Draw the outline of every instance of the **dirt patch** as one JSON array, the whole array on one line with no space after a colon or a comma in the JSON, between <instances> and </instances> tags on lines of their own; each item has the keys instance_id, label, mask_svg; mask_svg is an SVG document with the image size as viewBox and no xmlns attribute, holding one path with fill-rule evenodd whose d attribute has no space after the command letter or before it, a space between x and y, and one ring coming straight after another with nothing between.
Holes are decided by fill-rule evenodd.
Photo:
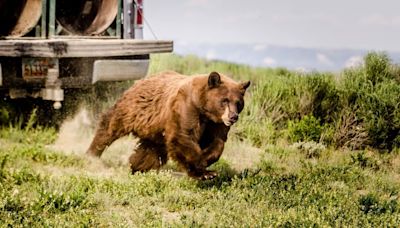
<instances>
[{"instance_id":1,"label":"dirt patch","mask_svg":"<svg viewBox=\"0 0 400 228\"><path fill-rule=\"evenodd\" d=\"M261 149L254 147L249 143L243 141L229 140L225 147L222 157L226 160L231 164L232 168L238 171L241 171L245 169L249 169L254 168L259 161L260 161L260 157L262 153Z\"/></svg>"}]
</instances>

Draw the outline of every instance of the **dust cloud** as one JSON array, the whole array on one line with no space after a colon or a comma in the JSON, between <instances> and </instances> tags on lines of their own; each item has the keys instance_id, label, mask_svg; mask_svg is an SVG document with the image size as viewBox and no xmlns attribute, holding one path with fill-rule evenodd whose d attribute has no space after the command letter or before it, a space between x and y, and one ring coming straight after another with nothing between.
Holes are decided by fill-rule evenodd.
<instances>
[{"instance_id":1,"label":"dust cloud","mask_svg":"<svg viewBox=\"0 0 400 228\"><path fill-rule=\"evenodd\" d=\"M76 115L69 119L65 120L61 126L57 139L52 147L56 150L71 154L83 154L90 144L94 134L94 129L95 121L90 118L88 112L86 108L81 108Z\"/></svg>"},{"instance_id":2,"label":"dust cloud","mask_svg":"<svg viewBox=\"0 0 400 228\"><path fill-rule=\"evenodd\" d=\"M128 165L128 159L136 145L137 140L130 136L124 137L116 141L104 151L101 159L96 158L92 158L86 155L86 152L94 136L96 125L96 121L92 119L90 114L86 107L82 107L73 117L64 121L59 131L58 136L54 144L50 146L51 149L65 154L78 156L87 161L85 169L87 173L85 174L106 177L114 175L119 169L124 168Z\"/></svg>"}]
</instances>

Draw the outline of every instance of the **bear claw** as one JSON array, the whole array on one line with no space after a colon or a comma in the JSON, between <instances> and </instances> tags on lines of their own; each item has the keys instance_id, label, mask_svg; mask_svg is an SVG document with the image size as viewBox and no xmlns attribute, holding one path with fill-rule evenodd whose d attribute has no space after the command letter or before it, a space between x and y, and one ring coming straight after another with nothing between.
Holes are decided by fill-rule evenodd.
<instances>
[{"instance_id":1,"label":"bear claw","mask_svg":"<svg viewBox=\"0 0 400 228\"><path fill-rule=\"evenodd\" d=\"M211 171L203 171L200 173L201 172L193 173L189 173L189 176L195 179L204 181L205 180L211 180L218 176L219 175L215 172Z\"/></svg>"},{"instance_id":2,"label":"bear claw","mask_svg":"<svg viewBox=\"0 0 400 228\"><path fill-rule=\"evenodd\" d=\"M215 172L209 171L205 173L201 176L201 180L211 180L218 176L219 175Z\"/></svg>"}]
</instances>

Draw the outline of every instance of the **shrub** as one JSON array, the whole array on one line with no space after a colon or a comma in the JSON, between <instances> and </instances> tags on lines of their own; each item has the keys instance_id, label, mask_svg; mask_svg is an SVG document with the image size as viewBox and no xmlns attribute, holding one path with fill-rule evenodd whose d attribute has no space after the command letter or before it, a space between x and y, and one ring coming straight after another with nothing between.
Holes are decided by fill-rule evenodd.
<instances>
[{"instance_id":1,"label":"shrub","mask_svg":"<svg viewBox=\"0 0 400 228\"><path fill-rule=\"evenodd\" d=\"M289 121L288 124L288 135L289 139L293 142L306 141L313 141L317 142L320 140L321 134L323 130L323 126L320 125L320 121L313 116L309 116L305 116L299 121Z\"/></svg>"},{"instance_id":2,"label":"shrub","mask_svg":"<svg viewBox=\"0 0 400 228\"><path fill-rule=\"evenodd\" d=\"M355 111L345 109L340 112L339 119L335 120L334 127L333 140L332 138L333 144L337 147L345 147L353 149L360 149L364 147L368 144L369 139L367 130L366 130L364 122L356 116Z\"/></svg>"},{"instance_id":3,"label":"shrub","mask_svg":"<svg viewBox=\"0 0 400 228\"><path fill-rule=\"evenodd\" d=\"M377 53L371 52L364 57L365 66L364 71L365 69L365 74L367 81L369 81L374 85L375 85L382 82L387 79L392 79L392 75L390 73L390 64L391 66L390 60L387 54L385 53Z\"/></svg>"},{"instance_id":4,"label":"shrub","mask_svg":"<svg viewBox=\"0 0 400 228\"><path fill-rule=\"evenodd\" d=\"M390 200L380 199L377 195L370 193L369 194L361 196L359 199L359 204L360 210L366 214L378 214L376 215L387 213L395 213L399 210L398 203L396 199L388 199Z\"/></svg>"},{"instance_id":5,"label":"shrub","mask_svg":"<svg viewBox=\"0 0 400 228\"><path fill-rule=\"evenodd\" d=\"M321 120L322 123L331 122L337 117L337 113L342 107L339 98L339 92L336 85L334 80L334 76L330 74L321 74L315 73L305 77L305 80L306 90L311 96L309 111L312 115Z\"/></svg>"},{"instance_id":6,"label":"shrub","mask_svg":"<svg viewBox=\"0 0 400 228\"><path fill-rule=\"evenodd\" d=\"M355 114L352 118L357 120L355 123L363 129L360 133L367 133L369 141L365 143L376 148L390 150L398 145L396 138L400 132L400 101L396 98L400 97L400 85L396 80L395 70L391 67L389 58L383 53L370 53L365 58L365 62L364 66L358 69L349 70L344 72L344 77L341 86L343 92L342 96L348 109Z\"/></svg>"},{"instance_id":7,"label":"shrub","mask_svg":"<svg viewBox=\"0 0 400 228\"><path fill-rule=\"evenodd\" d=\"M382 163L380 160L370 155L364 151L360 151L362 152L356 152L356 153L351 155L351 162L349 162L353 165L356 165L362 168L369 168L375 170L379 170Z\"/></svg>"}]
</instances>

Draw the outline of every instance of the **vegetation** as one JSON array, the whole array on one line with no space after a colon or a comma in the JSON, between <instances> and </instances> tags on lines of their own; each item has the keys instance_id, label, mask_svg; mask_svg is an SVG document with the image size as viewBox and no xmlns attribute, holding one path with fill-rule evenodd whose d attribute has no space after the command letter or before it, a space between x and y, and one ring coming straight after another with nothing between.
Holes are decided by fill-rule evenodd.
<instances>
[{"instance_id":1,"label":"vegetation","mask_svg":"<svg viewBox=\"0 0 400 228\"><path fill-rule=\"evenodd\" d=\"M237 65L220 62L206 62L193 56L186 57L183 61L179 56L157 57L156 62L152 67L153 73L165 69L172 69L185 74L192 74L208 72L216 70L232 76L239 80L251 80L253 84L245 112L241 117L242 121L238 127L237 134L240 138L250 139L254 145L260 146L267 144L275 143L283 138L292 143L299 141L314 141L338 148L345 147L356 149L363 149L367 147L388 151L400 147L400 93L400 66L393 64L385 53L370 53L364 57L365 62L362 66L345 70L338 75L317 72L301 73L280 69L251 68L247 66Z\"/></svg>"},{"instance_id":2,"label":"vegetation","mask_svg":"<svg viewBox=\"0 0 400 228\"><path fill-rule=\"evenodd\" d=\"M253 68L221 62L208 62L192 56L183 58L175 55L158 55L153 58L150 72L157 72L167 69L189 74L217 71L223 72L240 80L251 80L252 84L240 122L233 127L223 158L211 168L222 174L213 181L199 182L183 176L172 162L161 172L130 175L126 157L129 156L132 138L120 141L106 151L101 160L86 158L83 148L73 152L66 145L58 146L60 138L67 138L62 132L34 125L36 112L32 112L24 128L17 124L7 124L0 129L0 226L63 226L71 227L80 226L167 227L231 226L272 227L325 226L398 227L400 223L400 99L400 69L383 53L372 53L367 55L363 66L346 70L338 75L317 72L301 73L280 69ZM78 139L90 138L93 132L79 127L71 131L75 137L68 144L82 143ZM7 123L12 117L4 106L0 106L0 120ZM106 96L109 103L117 96L110 96Z\"/></svg>"}]
</instances>

